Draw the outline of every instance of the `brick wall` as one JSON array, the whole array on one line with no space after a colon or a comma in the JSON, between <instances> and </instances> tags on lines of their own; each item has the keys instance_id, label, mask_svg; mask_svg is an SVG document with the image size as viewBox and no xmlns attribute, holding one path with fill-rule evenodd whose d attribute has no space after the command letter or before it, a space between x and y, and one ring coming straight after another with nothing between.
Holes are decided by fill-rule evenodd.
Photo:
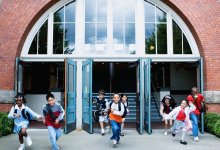
<instances>
[{"instance_id":1,"label":"brick wall","mask_svg":"<svg viewBox=\"0 0 220 150\"><path fill-rule=\"evenodd\" d=\"M216 113L220 114L220 104L208 104L208 108L209 108L208 112L216 112Z\"/></svg>"},{"instance_id":2,"label":"brick wall","mask_svg":"<svg viewBox=\"0 0 220 150\"><path fill-rule=\"evenodd\" d=\"M0 112L9 112L11 108L14 104L8 103L3 103L5 104L0 103Z\"/></svg>"}]
</instances>

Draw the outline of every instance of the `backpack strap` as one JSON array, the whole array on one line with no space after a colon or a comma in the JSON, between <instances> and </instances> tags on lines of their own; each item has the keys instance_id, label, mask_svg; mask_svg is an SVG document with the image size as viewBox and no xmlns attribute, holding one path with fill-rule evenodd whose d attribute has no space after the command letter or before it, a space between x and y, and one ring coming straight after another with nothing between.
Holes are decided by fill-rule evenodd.
<instances>
[{"instance_id":1,"label":"backpack strap","mask_svg":"<svg viewBox=\"0 0 220 150\"><path fill-rule=\"evenodd\" d=\"M53 121L55 121L57 117L54 115L52 111L50 106L48 105L50 104L46 104L46 107L49 114Z\"/></svg>"},{"instance_id":2,"label":"backpack strap","mask_svg":"<svg viewBox=\"0 0 220 150\"><path fill-rule=\"evenodd\" d=\"M119 100L118 105L118 110L121 111L121 102ZM109 105L110 110L113 103L113 101L111 101Z\"/></svg>"}]
</instances>

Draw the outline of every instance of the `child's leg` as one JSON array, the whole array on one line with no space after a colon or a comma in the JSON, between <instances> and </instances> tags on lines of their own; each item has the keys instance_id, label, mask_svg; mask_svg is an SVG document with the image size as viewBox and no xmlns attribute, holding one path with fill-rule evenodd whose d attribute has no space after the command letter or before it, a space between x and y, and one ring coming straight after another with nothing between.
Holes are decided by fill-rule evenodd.
<instances>
[{"instance_id":1,"label":"child's leg","mask_svg":"<svg viewBox=\"0 0 220 150\"><path fill-rule=\"evenodd\" d=\"M121 128L121 133L123 131L125 120L125 118L122 119Z\"/></svg>"},{"instance_id":2,"label":"child's leg","mask_svg":"<svg viewBox=\"0 0 220 150\"><path fill-rule=\"evenodd\" d=\"M24 142L22 133L21 132L17 135L19 136L19 140L20 144L23 144Z\"/></svg>"},{"instance_id":3,"label":"child's leg","mask_svg":"<svg viewBox=\"0 0 220 150\"><path fill-rule=\"evenodd\" d=\"M186 129L187 128L183 128L182 130L182 134L181 139L183 141L185 141Z\"/></svg>"},{"instance_id":4,"label":"child's leg","mask_svg":"<svg viewBox=\"0 0 220 150\"><path fill-rule=\"evenodd\" d=\"M51 127L53 126L48 126L48 130L50 138L52 145L52 149L54 150L58 150L59 148L56 142L56 132L55 128Z\"/></svg>"},{"instance_id":5,"label":"child's leg","mask_svg":"<svg viewBox=\"0 0 220 150\"><path fill-rule=\"evenodd\" d=\"M57 128L59 129L56 129L56 142L61 136L61 128Z\"/></svg>"},{"instance_id":6,"label":"child's leg","mask_svg":"<svg viewBox=\"0 0 220 150\"><path fill-rule=\"evenodd\" d=\"M100 128L103 129L104 129L104 126L103 122L100 122Z\"/></svg>"}]
</instances>

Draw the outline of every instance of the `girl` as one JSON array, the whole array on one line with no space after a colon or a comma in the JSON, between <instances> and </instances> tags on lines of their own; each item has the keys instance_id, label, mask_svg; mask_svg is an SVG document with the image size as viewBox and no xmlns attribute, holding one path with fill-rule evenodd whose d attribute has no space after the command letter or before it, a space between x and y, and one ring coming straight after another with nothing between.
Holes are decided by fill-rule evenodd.
<instances>
[{"instance_id":1,"label":"girl","mask_svg":"<svg viewBox=\"0 0 220 150\"><path fill-rule=\"evenodd\" d=\"M187 128L186 127L186 122L188 122L189 118L189 116L190 112L194 111L196 108L193 104L192 102L188 102L188 100L182 100L181 105L172 110L166 117L165 119L174 119L174 123L172 127L171 126L172 136L175 137L175 136L178 131L178 130L182 129L182 135L180 143L186 145L187 145L187 142L185 140L185 136Z\"/></svg>"},{"instance_id":2,"label":"girl","mask_svg":"<svg viewBox=\"0 0 220 150\"><path fill-rule=\"evenodd\" d=\"M164 121L165 131L164 135L167 135L168 123L169 120L169 125L172 126L172 119L168 120L164 118L174 109L174 108L176 104L174 100L171 96L167 95L168 96L164 96L163 100L162 98L160 113L163 118L162 121Z\"/></svg>"},{"instance_id":3,"label":"girl","mask_svg":"<svg viewBox=\"0 0 220 150\"><path fill-rule=\"evenodd\" d=\"M124 113L123 117L122 115L122 120L121 129L120 136L124 136L123 130L125 122L125 118L129 111L128 108L128 99L126 94L121 94L121 101L124 105L126 113Z\"/></svg>"},{"instance_id":4,"label":"girl","mask_svg":"<svg viewBox=\"0 0 220 150\"><path fill-rule=\"evenodd\" d=\"M60 104L55 102L55 98L53 94L49 93L46 95L46 99L48 103L43 108L43 116L46 118L43 120L44 124L48 127L48 130L50 138L52 145L52 149L55 150L59 150L59 148L56 142L60 137L61 135L61 125L60 121L63 119L64 115L64 111L61 105Z\"/></svg>"},{"instance_id":5,"label":"girl","mask_svg":"<svg viewBox=\"0 0 220 150\"><path fill-rule=\"evenodd\" d=\"M11 109L9 115L8 113L8 118L13 119L14 119L14 132L18 134L19 138L20 146L18 150L23 150L25 149L24 140L23 142L23 137L26 137L26 141L28 146L30 146L32 145L32 141L30 137L27 133L26 131L29 124L29 115L35 117L39 119L42 119L42 117L36 113L34 112L28 107L24 105L25 99L23 95L24 94L18 93L15 97L16 103Z\"/></svg>"}]
</instances>

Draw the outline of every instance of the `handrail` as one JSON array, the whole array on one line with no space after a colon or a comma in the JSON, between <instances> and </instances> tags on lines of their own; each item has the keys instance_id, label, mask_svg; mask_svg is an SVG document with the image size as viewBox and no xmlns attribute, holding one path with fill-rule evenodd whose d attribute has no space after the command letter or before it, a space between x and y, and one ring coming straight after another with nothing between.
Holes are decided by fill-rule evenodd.
<instances>
[{"instance_id":1,"label":"handrail","mask_svg":"<svg viewBox=\"0 0 220 150\"><path fill-rule=\"evenodd\" d=\"M160 113L160 111L158 107L159 106L157 102L157 99L159 99L156 93L156 89L152 81L151 82L153 89L154 93L155 97L154 95L155 98L153 100L156 106L156 109L160 118L161 118Z\"/></svg>"}]
</instances>

